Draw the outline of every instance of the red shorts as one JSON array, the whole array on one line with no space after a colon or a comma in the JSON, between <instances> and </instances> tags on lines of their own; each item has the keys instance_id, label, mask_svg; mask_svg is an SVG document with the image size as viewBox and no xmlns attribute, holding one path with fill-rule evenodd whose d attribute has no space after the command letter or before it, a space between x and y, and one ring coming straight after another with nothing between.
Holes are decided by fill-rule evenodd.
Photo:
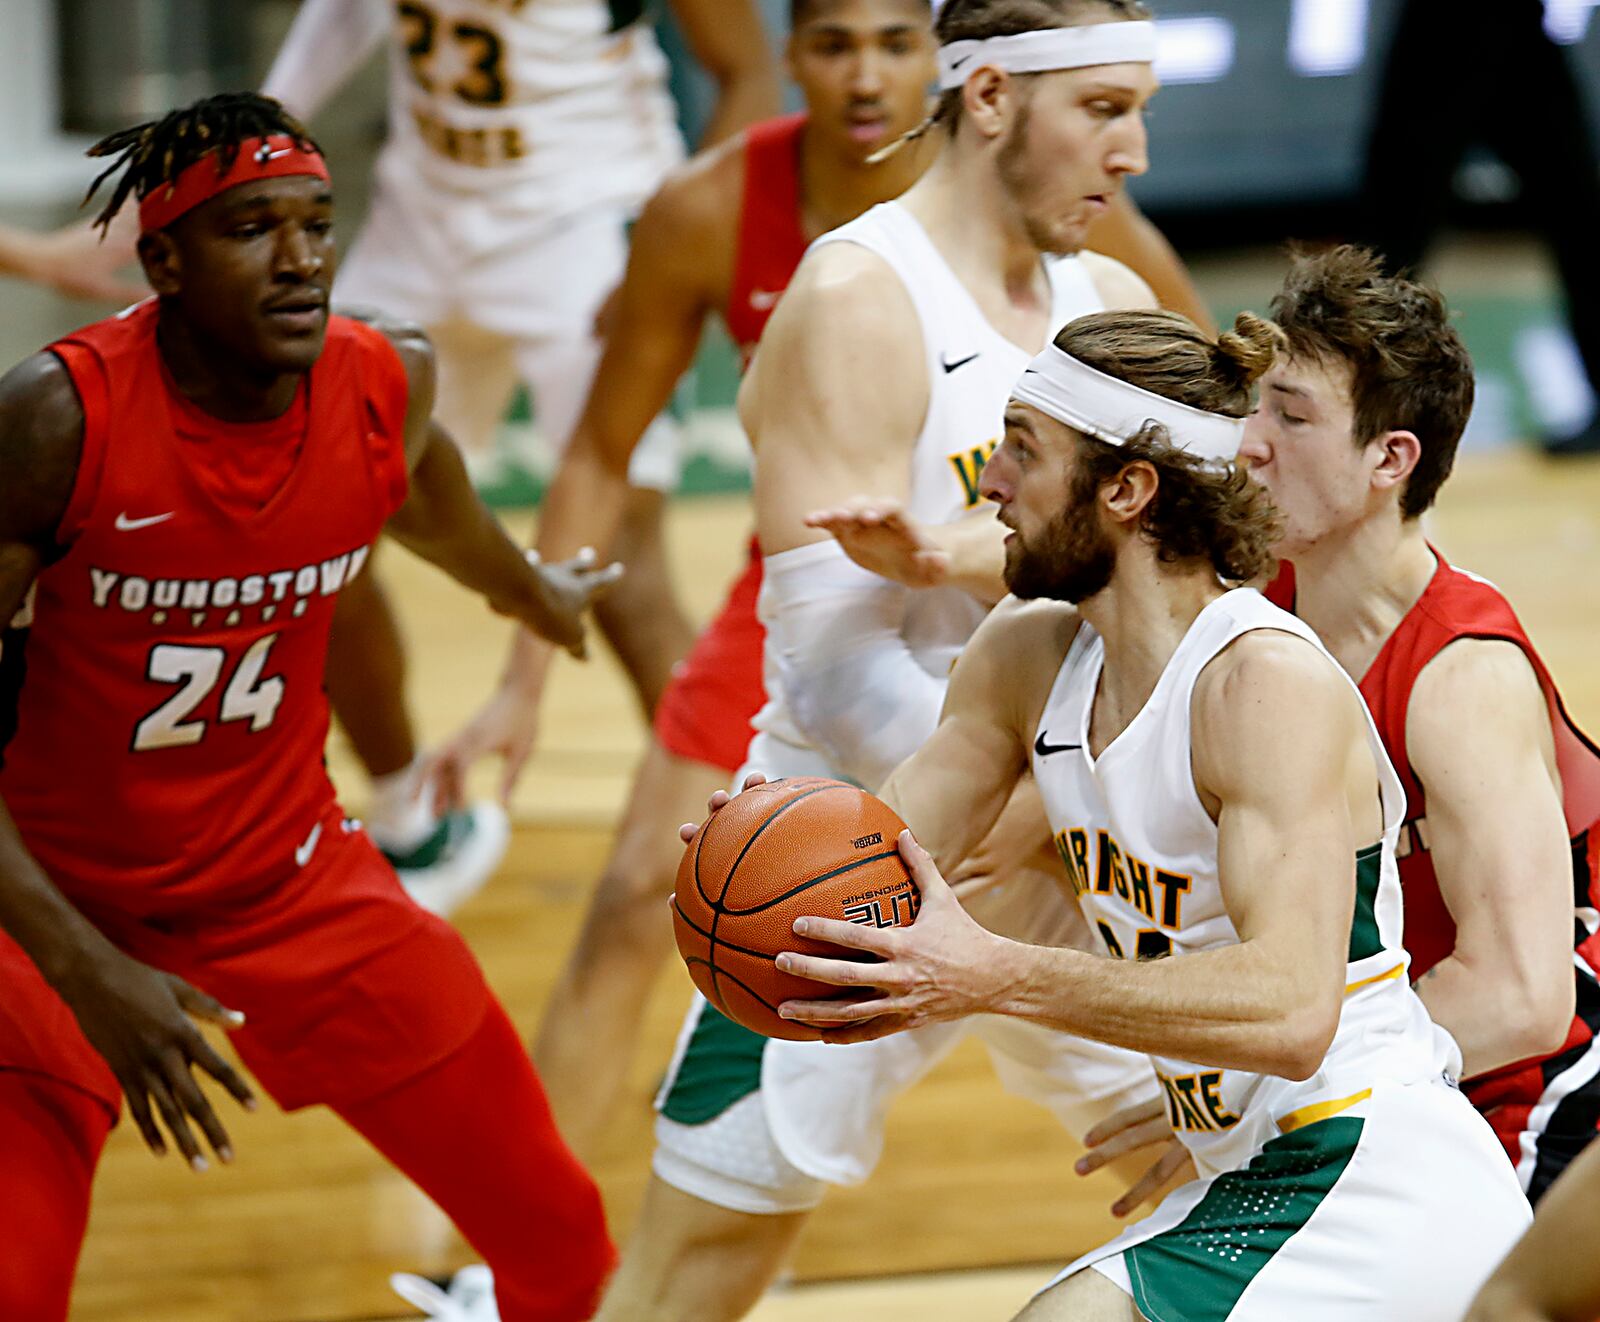
<instances>
[{"instance_id":1,"label":"red shorts","mask_svg":"<svg viewBox=\"0 0 1600 1322\"><path fill-rule=\"evenodd\" d=\"M748 565L732 587L719 613L702 633L686 658L678 664L658 703L653 730L660 745L677 757L721 768L731 775L742 765L752 733L751 722L765 701L763 670L764 630L755 612L762 576L761 554L755 540L751 540Z\"/></svg>"},{"instance_id":2,"label":"red shorts","mask_svg":"<svg viewBox=\"0 0 1600 1322\"><path fill-rule=\"evenodd\" d=\"M101 912L87 914L112 941L133 957L181 977L247 1017L229 1039L261 1084L286 1110L314 1104L352 1105L377 1096L438 1063L473 1036L491 1000L477 963L454 928L417 907L402 890L389 864L360 830L346 830L336 805L326 814L313 856L284 886L246 906L142 920ZM46 1074L118 1107L121 1092L109 1070L84 1038L69 1010L13 943L0 943L0 1067Z\"/></svg>"}]
</instances>

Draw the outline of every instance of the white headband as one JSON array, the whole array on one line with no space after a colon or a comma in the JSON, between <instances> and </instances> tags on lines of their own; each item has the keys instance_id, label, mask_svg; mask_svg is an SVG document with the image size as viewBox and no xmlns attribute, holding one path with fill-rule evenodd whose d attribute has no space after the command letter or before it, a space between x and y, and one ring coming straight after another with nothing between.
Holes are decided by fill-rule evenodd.
<instances>
[{"instance_id":1,"label":"white headband","mask_svg":"<svg viewBox=\"0 0 1600 1322\"><path fill-rule=\"evenodd\" d=\"M1245 420L1195 408L1111 376L1049 344L1032 361L1012 391L1012 398L1035 408L1060 422L1120 447L1154 422L1165 427L1171 445L1208 461L1227 463L1235 458L1242 440Z\"/></svg>"},{"instance_id":2,"label":"white headband","mask_svg":"<svg viewBox=\"0 0 1600 1322\"><path fill-rule=\"evenodd\" d=\"M1015 35L955 41L938 49L941 91L961 87L972 72L981 67L994 67L1015 73L1033 73L1129 62L1152 63L1156 57L1157 43L1153 21L1117 21L1038 30Z\"/></svg>"}]
</instances>

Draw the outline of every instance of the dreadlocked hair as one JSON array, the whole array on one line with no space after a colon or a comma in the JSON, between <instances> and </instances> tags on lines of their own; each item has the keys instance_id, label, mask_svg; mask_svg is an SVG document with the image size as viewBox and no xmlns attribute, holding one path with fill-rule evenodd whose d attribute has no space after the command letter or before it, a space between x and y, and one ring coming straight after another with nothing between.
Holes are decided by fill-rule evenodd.
<instances>
[{"instance_id":1,"label":"dreadlocked hair","mask_svg":"<svg viewBox=\"0 0 1600 1322\"><path fill-rule=\"evenodd\" d=\"M94 223L105 230L130 195L141 200L160 187L171 184L190 166L214 150L221 173L231 169L244 142L256 137L289 136L302 151L321 151L302 123L287 112L279 101L251 92L216 94L152 121L115 132L90 147L88 156L117 158L93 180L83 201L86 205L108 178L122 172Z\"/></svg>"},{"instance_id":2,"label":"dreadlocked hair","mask_svg":"<svg viewBox=\"0 0 1600 1322\"><path fill-rule=\"evenodd\" d=\"M1149 19L1149 12L1139 0L947 0L939 10L933 28L940 47L962 40L981 40L1069 26L1107 15L1119 21ZM959 87L941 91L932 113L916 127L868 157L868 164L878 163L943 124L953 132L960 116L964 90Z\"/></svg>"}]
</instances>

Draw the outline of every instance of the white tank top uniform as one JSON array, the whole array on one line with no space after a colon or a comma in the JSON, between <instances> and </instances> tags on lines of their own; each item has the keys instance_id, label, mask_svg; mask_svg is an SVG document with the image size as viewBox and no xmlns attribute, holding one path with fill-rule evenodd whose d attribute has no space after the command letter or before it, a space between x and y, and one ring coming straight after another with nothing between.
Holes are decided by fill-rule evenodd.
<instances>
[{"instance_id":1,"label":"white tank top uniform","mask_svg":"<svg viewBox=\"0 0 1600 1322\"><path fill-rule=\"evenodd\" d=\"M1002 434L1005 401L1032 355L994 329L911 212L891 201L816 239L811 248L847 242L872 251L892 268L910 295L921 327L929 393L926 416L911 453L907 510L920 523L935 525L958 521L980 503L977 474ZM914 697L888 673L880 690L870 675L863 686L853 670L851 710L839 718L856 724L856 737L877 747L877 780L932 734L950 667L988 609L968 592L950 587L909 591L880 580L903 614L898 630L918 668L934 681ZM802 584L839 553L831 539L766 557L758 612L767 631L764 665L767 702L755 719L749 766L770 774L850 774L808 739L795 719L792 685L796 657L819 650L813 633L827 622L808 617L797 622L807 636L794 636L795 625L777 609L774 598L791 582ZM1077 317L1103 308L1103 302L1080 258L1063 256L1047 263L1053 298L1049 336ZM826 676L806 675L811 687L826 687Z\"/></svg>"},{"instance_id":2,"label":"white tank top uniform","mask_svg":"<svg viewBox=\"0 0 1600 1322\"><path fill-rule=\"evenodd\" d=\"M1322 1066L1303 1082L1152 1056L1174 1131L1192 1156L1201 1178L1175 1193L1151 1217L1067 1269L1092 1265L1125 1288L1149 1319L1390 1319L1459 1318L1474 1291L1529 1219L1527 1204L1491 1131L1453 1086L1462 1062L1453 1040L1432 1021L1408 982L1394 846L1404 814L1404 793L1368 715L1368 740L1379 774L1384 837L1356 855L1357 886L1340 1023ZM1238 588L1215 599L1196 617L1143 708L1096 759L1089 756L1087 728L1105 657L1101 638L1083 623L1069 648L1040 721L1032 761L1053 831L1084 913L1107 955L1129 959L1187 955L1238 943L1218 881L1218 830L1200 801L1191 770L1191 702L1196 681L1207 664L1238 637L1257 628L1291 632L1327 654L1311 629L1252 590Z\"/></svg>"},{"instance_id":3,"label":"white tank top uniform","mask_svg":"<svg viewBox=\"0 0 1600 1322\"><path fill-rule=\"evenodd\" d=\"M1154 1084L1146 1058L1015 1020L986 1016L849 1046L761 1039L723 1019L696 996L660 1095L654 1170L665 1182L710 1202L750 1213L780 1213L816 1206L826 1183L856 1184L868 1177L881 1152L886 1117L893 1101L970 1033L983 1038L1003 1087L1050 1109L1078 1136L1101 1117L1150 1095ZM914 217L898 203L887 203L817 240L816 245L851 241L879 255L896 272L911 296L921 325L930 395L926 417L910 457L909 512L926 523L954 522L978 505L978 471L1002 432L1005 404L1032 355L994 330ZM853 677L844 687L862 700L842 717L860 722L854 734L883 753L877 770L884 774L933 733L952 663L986 612L981 602L957 589L909 591L861 572L897 599L901 644L909 652L925 691L908 701L904 675L877 690ZM784 577L789 595L802 591L839 552L831 541L767 557L760 612L767 629L767 701L736 787L751 770L777 776L846 774L796 726L786 683L794 658L816 641L788 635L794 617L776 610L770 585ZM986 895L983 922L1016 938L1049 943L1068 928L1058 893L1001 886ZM1054 305L1048 334L1104 305L1081 260L1069 256L1049 263ZM826 628L826 611L807 623Z\"/></svg>"}]
</instances>

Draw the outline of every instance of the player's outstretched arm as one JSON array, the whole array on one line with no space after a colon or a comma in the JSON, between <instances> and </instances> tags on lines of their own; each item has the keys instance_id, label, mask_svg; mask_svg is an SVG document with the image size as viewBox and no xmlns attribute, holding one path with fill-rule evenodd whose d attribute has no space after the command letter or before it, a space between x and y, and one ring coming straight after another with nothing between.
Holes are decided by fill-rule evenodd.
<instances>
[{"instance_id":1,"label":"player's outstretched arm","mask_svg":"<svg viewBox=\"0 0 1600 1322\"><path fill-rule=\"evenodd\" d=\"M1559 1048L1570 1029L1575 993L1572 965L1572 864L1546 701L1532 666L1518 645L1506 640L1463 639L1446 648L1419 674L1407 711L1407 754L1427 796L1427 836L1441 895L1456 925L1455 949L1420 978L1415 987L1435 1020L1455 1037L1464 1057L1464 1078Z\"/></svg>"},{"instance_id":2,"label":"player's outstretched arm","mask_svg":"<svg viewBox=\"0 0 1600 1322\"><path fill-rule=\"evenodd\" d=\"M1463 1322L1590 1322L1600 1314L1600 1256L1592 1248L1600 1239L1600 1143L1591 1143L1541 1199L1533 1224L1481 1289Z\"/></svg>"},{"instance_id":3,"label":"player's outstretched arm","mask_svg":"<svg viewBox=\"0 0 1600 1322\"><path fill-rule=\"evenodd\" d=\"M247 1108L255 1105L249 1087L197 1031L189 1016L235 1028L243 1019L180 979L131 959L116 948L58 890L29 853L5 805L0 802L0 923L72 1010L89 1042L106 1060L123 1089L140 1132L154 1153L166 1151L163 1124L192 1167L206 1168L189 1121L195 1122L221 1160L232 1160L228 1135L190 1071L195 1065L216 1078ZM42 565L59 553L56 537L77 477L83 425L82 410L65 368L50 354L37 354L0 379L0 626L16 618Z\"/></svg>"},{"instance_id":4,"label":"player's outstretched arm","mask_svg":"<svg viewBox=\"0 0 1600 1322\"><path fill-rule=\"evenodd\" d=\"M392 341L406 367L410 387L405 425L410 488L405 502L389 521L388 530L407 547L486 599L491 608L515 619L578 656L584 655L583 615L593 597L620 576L620 566L596 567L592 553L555 565L541 565L518 547L473 489L457 446L431 415L434 392L434 367L431 345L419 330L380 322L376 323Z\"/></svg>"},{"instance_id":5,"label":"player's outstretched arm","mask_svg":"<svg viewBox=\"0 0 1600 1322\"><path fill-rule=\"evenodd\" d=\"M633 454L650 424L666 407L695 354L705 322L718 298L713 267L732 263L728 199L738 191L722 186L732 148L697 159L668 181L646 207L634 229L626 274L612 301L603 353L582 413L540 511L536 547L544 564L559 563L591 545L606 560L629 501L628 471ZM440 748L433 761L435 781L448 802L459 792L470 766L486 755L502 758L501 795L508 798L533 748L542 693L554 649L549 641L521 629L513 639L499 685L473 717Z\"/></svg>"},{"instance_id":6,"label":"player's outstretched arm","mask_svg":"<svg viewBox=\"0 0 1600 1322\"><path fill-rule=\"evenodd\" d=\"M671 7L694 57L718 86L717 101L700 145L717 144L757 120L778 114L781 106L778 72L757 5L751 0L671 0Z\"/></svg>"},{"instance_id":7,"label":"player's outstretched arm","mask_svg":"<svg viewBox=\"0 0 1600 1322\"><path fill-rule=\"evenodd\" d=\"M314 116L371 54L382 39L393 17L390 5L383 0L303 0L262 86L263 94L280 100L292 114L304 120Z\"/></svg>"},{"instance_id":8,"label":"player's outstretched arm","mask_svg":"<svg viewBox=\"0 0 1600 1322\"><path fill-rule=\"evenodd\" d=\"M91 222L80 222L42 233L0 224L0 273L46 285L69 297L127 304L149 295L149 288L123 276L122 272L135 260L133 219L136 209L127 207L104 234Z\"/></svg>"},{"instance_id":9,"label":"player's outstretched arm","mask_svg":"<svg viewBox=\"0 0 1600 1322\"><path fill-rule=\"evenodd\" d=\"M1370 839L1359 839L1350 808L1349 777L1372 772L1358 697L1327 660L1302 641L1250 634L1202 674L1194 699L1193 750L1196 787L1217 815L1220 884L1239 944L1169 959L1135 962L1013 942L987 932L965 916L928 856L912 845L905 850L923 891L923 908L912 926L878 932L824 919L799 919L806 935L878 957L872 965L791 954L779 957L785 971L846 987L869 985L883 989L880 997L834 1010L833 1021L851 1021L848 1028L826 1030L828 1041L855 1041L975 1013L1003 1013L1127 1049L1302 1080L1318 1069L1338 1024L1353 902L1355 851L1379 833L1374 796ZM802 1022L826 1024L825 1001L787 1003L781 1011Z\"/></svg>"},{"instance_id":10,"label":"player's outstretched arm","mask_svg":"<svg viewBox=\"0 0 1600 1322\"><path fill-rule=\"evenodd\" d=\"M758 533L765 556L763 594L769 606L768 656L776 664L791 718L837 768L868 787L878 785L934 728L943 699L945 679L928 674L909 651L901 632L908 601L906 588L854 565L827 532L806 525L807 513L861 496L904 502L908 492L911 453L927 407L928 388L920 328L906 288L879 257L852 244L831 244L808 254L772 318L740 393L740 414L757 452L754 494Z\"/></svg>"}]
</instances>

